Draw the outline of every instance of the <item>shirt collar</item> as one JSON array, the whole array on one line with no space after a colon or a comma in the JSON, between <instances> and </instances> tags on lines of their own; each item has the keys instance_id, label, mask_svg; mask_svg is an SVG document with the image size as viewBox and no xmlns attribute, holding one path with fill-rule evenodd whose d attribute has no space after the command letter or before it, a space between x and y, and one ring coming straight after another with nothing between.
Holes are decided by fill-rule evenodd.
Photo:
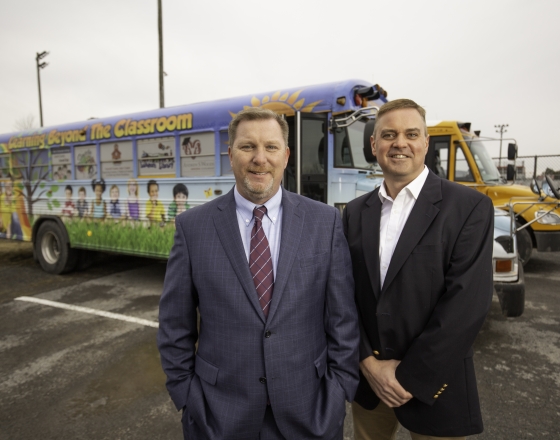
<instances>
[{"instance_id":1,"label":"shirt collar","mask_svg":"<svg viewBox=\"0 0 560 440\"><path fill-rule=\"evenodd\" d=\"M425 164L423 171L411 182L400 191L406 190L417 200L429 173L429 170ZM386 200L394 201L388 194L384 185L385 181L383 181L380 187L378 195L382 204Z\"/></svg>"},{"instance_id":2,"label":"shirt collar","mask_svg":"<svg viewBox=\"0 0 560 440\"><path fill-rule=\"evenodd\" d=\"M257 205L243 197L239 192L236 185L234 189L234 196L237 210L242 216L246 226L248 226L253 217L253 211L256 206L264 206L262 205ZM282 199L282 190L280 187L276 194L263 205L267 207L267 216L273 224L277 223Z\"/></svg>"}]
</instances>

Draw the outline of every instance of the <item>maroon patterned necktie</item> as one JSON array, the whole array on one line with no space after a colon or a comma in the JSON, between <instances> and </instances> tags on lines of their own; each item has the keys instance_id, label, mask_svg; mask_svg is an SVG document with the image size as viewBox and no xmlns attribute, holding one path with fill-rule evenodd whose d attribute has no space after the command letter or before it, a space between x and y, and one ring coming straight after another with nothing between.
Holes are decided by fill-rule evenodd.
<instances>
[{"instance_id":1,"label":"maroon patterned necktie","mask_svg":"<svg viewBox=\"0 0 560 440\"><path fill-rule=\"evenodd\" d=\"M262 227L262 218L267 212L266 206L254 207L254 224L251 235L249 263L250 269L258 296L259 302L266 318L268 316L269 306L272 296L274 280L272 259L268 241Z\"/></svg>"}]
</instances>

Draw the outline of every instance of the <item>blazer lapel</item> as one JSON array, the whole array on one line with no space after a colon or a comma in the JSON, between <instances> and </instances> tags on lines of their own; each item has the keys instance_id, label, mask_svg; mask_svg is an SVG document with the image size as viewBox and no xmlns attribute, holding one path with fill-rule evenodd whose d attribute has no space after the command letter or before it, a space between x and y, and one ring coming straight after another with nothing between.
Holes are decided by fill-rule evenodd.
<instances>
[{"instance_id":1,"label":"blazer lapel","mask_svg":"<svg viewBox=\"0 0 560 440\"><path fill-rule=\"evenodd\" d=\"M441 190L441 180L430 172L415 204L404 227L394 251L385 279L381 293L385 292L408 257L439 212L439 208L433 205L442 199Z\"/></svg>"},{"instance_id":2,"label":"blazer lapel","mask_svg":"<svg viewBox=\"0 0 560 440\"><path fill-rule=\"evenodd\" d=\"M363 245L363 251L367 269L374 294L377 300L379 298L380 290L380 275L379 252L379 238L381 210L382 205L378 195L379 189L375 189L366 203L367 208L362 211L361 220L361 226Z\"/></svg>"},{"instance_id":3,"label":"blazer lapel","mask_svg":"<svg viewBox=\"0 0 560 440\"><path fill-rule=\"evenodd\" d=\"M280 302L300 245L304 222L305 213L297 208L299 202L286 191L282 190L282 225L280 241L281 241L273 293L272 297L271 306L268 317L268 322L271 322L278 308Z\"/></svg>"},{"instance_id":4,"label":"blazer lapel","mask_svg":"<svg viewBox=\"0 0 560 440\"><path fill-rule=\"evenodd\" d=\"M250 272L238 225L234 194L232 189L227 195L223 196L223 203L219 204L217 213L214 216L214 224L219 238L236 275L238 278L251 304L252 304L260 318L265 322L266 320L258 299L251 273Z\"/></svg>"}]
</instances>

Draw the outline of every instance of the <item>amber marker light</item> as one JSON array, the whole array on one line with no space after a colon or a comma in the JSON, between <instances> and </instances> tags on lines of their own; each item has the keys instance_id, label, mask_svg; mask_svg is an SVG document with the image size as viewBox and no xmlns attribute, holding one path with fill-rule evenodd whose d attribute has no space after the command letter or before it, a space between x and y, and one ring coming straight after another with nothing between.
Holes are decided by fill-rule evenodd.
<instances>
[{"instance_id":1,"label":"amber marker light","mask_svg":"<svg viewBox=\"0 0 560 440\"><path fill-rule=\"evenodd\" d=\"M512 270L512 260L496 260L495 264L496 272L502 273L505 272L511 272Z\"/></svg>"}]
</instances>

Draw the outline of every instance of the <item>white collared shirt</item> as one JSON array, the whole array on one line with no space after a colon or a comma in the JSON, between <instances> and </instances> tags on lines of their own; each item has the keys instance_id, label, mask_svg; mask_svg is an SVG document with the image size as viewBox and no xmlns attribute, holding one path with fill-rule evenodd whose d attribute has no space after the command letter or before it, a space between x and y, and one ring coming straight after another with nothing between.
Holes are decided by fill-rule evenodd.
<instances>
[{"instance_id":1,"label":"white collared shirt","mask_svg":"<svg viewBox=\"0 0 560 440\"><path fill-rule=\"evenodd\" d=\"M385 187L385 181L381 185L378 193L382 206L380 224L379 247L379 253L381 284L382 288L395 249L403 229L412 210L429 173L429 169L425 166L421 174L400 191L394 201L388 194Z\"/></svg>"},{"instance_id":2,"label":"white collared shirt","mask_svg":"<svg viewBox=\"0 0 560 440\"><path fill-rule=\"evenodd\" d=\"M254 217L253 212L255 207L264 205L267 209L267 214L263 217L262 224L263 229L268 241L272 259L274 279L276 278L278 258L279 254L282 219L282 188L279 188L276 194L263 205L256 205L243 197L238 191L237 186L235 186L234 193L237 217L240 232L248 263L249 262L251 234L254 223Z\"/></svg>"}]
</instances>

